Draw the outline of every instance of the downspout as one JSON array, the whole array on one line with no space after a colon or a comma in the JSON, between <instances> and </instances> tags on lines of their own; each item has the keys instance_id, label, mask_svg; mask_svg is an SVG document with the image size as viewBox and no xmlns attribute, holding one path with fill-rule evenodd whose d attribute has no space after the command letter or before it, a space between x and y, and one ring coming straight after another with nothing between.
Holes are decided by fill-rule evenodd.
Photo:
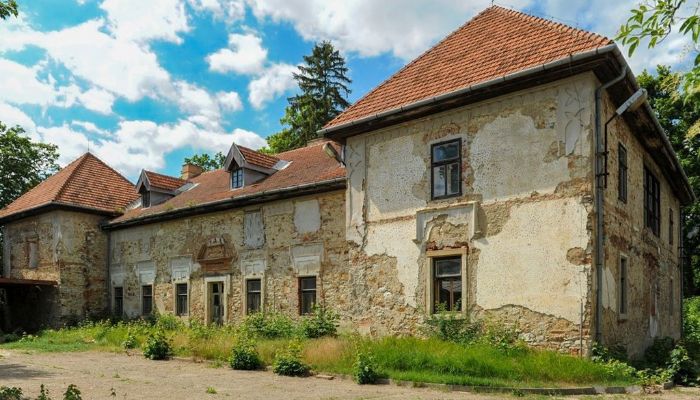
<instances>
[{"instance_id":1,"label":"downspout","mask_svg":"<svg viewBox=\"0 0 700 400\"><path fill-rule=\"evenodd\" d=\"M110 273L111 269L111 252L112 248L111 243L111 239L112 231L108 229L107 234L107 244L106 275L106 280L107 306L107 310L105 310L109 316L111 315L113 308L112 300L111 283L111 277Z\"/></svg>"},{"instance_id":2,"label":"downspout","mask_svg":"<svg viewBox=\"0 0 700 400\"><path fill-rule=\"evenodd\" d=\"M627 66L623 65L621 75L595 89L595 146L596 150L595 167L595 190L596 240L595 254L596 256L596 280L595 341L600 343L602 335L602 292L603 270L605 259L604 243L605 239L604 234L604 215L603 211L605 187L604 182L605 160L605 156L604 139L602 136L602 120L603 116L602 99L603 94L607 89L625 78L627 74Z\"/></svg>"}]
</instances>

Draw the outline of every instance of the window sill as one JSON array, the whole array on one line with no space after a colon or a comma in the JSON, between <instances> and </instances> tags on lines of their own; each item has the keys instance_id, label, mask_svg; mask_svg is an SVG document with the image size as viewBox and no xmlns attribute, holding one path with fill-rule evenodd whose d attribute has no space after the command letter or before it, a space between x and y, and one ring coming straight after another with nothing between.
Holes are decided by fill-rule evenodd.
<instances>
[{"instance_id":1,"label":"window sill","mask_svg":"<svg viewBox=\"0 0 700 400\"><path fill-rule=\"evenodd\" d=\"M621 322L625 322L629 319L628 318L627 314L619 314L617 319L619 323Z\"/></svg>"}]
</instances>

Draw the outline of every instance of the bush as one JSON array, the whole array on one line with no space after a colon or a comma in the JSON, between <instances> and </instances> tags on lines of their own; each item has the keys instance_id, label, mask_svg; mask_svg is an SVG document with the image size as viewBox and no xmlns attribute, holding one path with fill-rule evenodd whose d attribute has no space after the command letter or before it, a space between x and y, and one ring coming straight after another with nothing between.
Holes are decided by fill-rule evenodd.
<instances>
[{"instance_id":1,"label":"bush","mask_svg":"<svg viewBox=\"0 0 700 400\"><path fill-rule=\"evenodd\" d=\"M334 312L323 307L318 306L314 306L313 312L310 316L303 318L300 328L303 336L307 338L318 338L328 336L335 336L337 332L337 327L339 316Z\"/></svg>"},{"instance_id":2,"label":"bush","mask_svg":"<svg viewBox=\"0 0 700 400\"><path fill-rule=\"evenodd\" d=\"M279 313L265 313L259 312L247 316L244 320L240 327L241 334L258 338L274 339L279 338L290 338L294 336L295 329L294 322L289 316Z\"/></svg>"},{"instance_id":3,"label":"bush","mask_svg":"<svg viewBox=\"0 0 700 400\"><path fill-rule=\"evenodd\" d=\"M179 329L183 327L184 325L179 318L171 314L159 314L157 318L155 325L158 328L167 331L174 331Z\"/></svg>"},{"instance_id":4,"label":"bush","mask_svg":"<svg viewBox=\"0 0 700 400\"><path fill-rule=\"evenodd\" d=\"M690 358L687 350L682 345L678 345L670 352L669 361L667 365L667 369L674 383L682 385L686 385L696 384L698 380L698 368L696 362Z\"/></svg>"},{"instance_id":5,"label":"bush","mask_svg":"<svg viewBox=\"0 0 700 400\"><path fill-rule=\"evenodd\" d=\"M143 348L143 353L144 357L154 360L161 360L166 359L172 354L172 347L170 341L162 330L157 330L151 333L147 338Z\"/></svg>"},{"instance_id":6,"label":"bush","mask_svg":"<svg viewBox=\"0 0 700 400\"><path fill-rule=\"evenodd\" d=\"M595 362L605 363L606 362L616 360L616 361L627 362L628 358L627 351L624 345L620 344L614 344L609 347L603 346L602 344L595 342L597 343L593 343L591 350L591 360Z\"/></svg>"},{"instance_id":7,"label":"bush","mask_svg":"<svg viewBox=\"0 0 700 400\"><path fill-rule=\"evenodd\" d=\"M664 337L662 338L655 338L653 343L645 350L644 357L644 366L648 368L664 368L669 364L671 352L675 346L674 339L670 337Z\"/></svg>"},{"instance_id":8,"label":"bush","mask_svg":"<svg viewBox=\"0 0 700 400\"><path fill-rule=\"evenodd\" d=\"M481 321L472 321L461 314L437 310L439 311L426 317L424 332L429 336L445 341L463 344L470 344L476 342L481 335L483 327Z\"/></svg>"},{"instance_id":9,"label":"bush","mask_svg":"<svg viewBox=\"0 0 700 400\"><path fill-rule=\"evenodd\" d=\"M0 400L23 400L22 393L23 395L21 388L14 387L0 386Z\"/></svg>"},{"instance_id":10,"label":"bush","mask_svg":"<svg viewBox=\"0 0 700 400\"><path fill-rule=\"evenodd\" d=\"M130 327L129 329L128 327L127 334L127 335L125 339L122 343L122 347L127 350L136 348L138 344L136 336Z\"/></svg>"},{"instance_id":11,"label":"bush","mask_svg":"<svg viewBox=\"0 0 700 400\"><path fill-rule=\"evenodd\" d=\"M374 384L378 381L379 377L373 355L363 351L359 351L357 355L356 361L353 366L353 376L355 381L359 384Z\"/></svg>"},{"instance_id":12,"label":"bush","mask_svg":"<svg viewBox=\"0 0 700 400\"><path fill-rule=\"evenodd\" d=\"M64 394L64 400L82 400L81 393L77 386L73 384L70 384L66 390Z\"/></svg>"},{"instance_id":13,"label":"bush","mask_svg":"<svg viewBox=\"0 0 700 400\"><path fill-rule=\"evenodd\" d=\"M262 362L255 348L255 344L249 339L242 337L240 337L232 349L232 354L230 360L230 365L233 370L254 370L262 368Z\"/></svg>"},{"instance_id":14,"label":"bush","mask_svg":"<svg viewBox=\"0 0 700 400\"><path fill-rule=\"evenodd\" d=\"M45 387L44 384L41 384L40 389L40 393L36 400L51 400L49 396L48 391Z\"/></svg>"},{"instance_id":15,"label":"bush","mask_svg":"<svg viewBox=\"0 0 700 400\"><path fill-rule=\"evenodd\" d=\"M301 360L301 345L298 341L293 341L288 345L287 349L277 354L275 357L273 365L273 372L279 375L288 376L307 376L311 368Z\"/></svg>"},{"instance_id":16,"label":"bush","mask_svg":"<svg viewBox=\"0 0 700 400\"><path fill-rule=\"evenodd\" d=\"M684 300L683 310L684 314L683 319L683 332L684 344L689 354L689 356L697 362L700 362L700 296L696 297L690 298Z\"/></svg>"}]
</instances>

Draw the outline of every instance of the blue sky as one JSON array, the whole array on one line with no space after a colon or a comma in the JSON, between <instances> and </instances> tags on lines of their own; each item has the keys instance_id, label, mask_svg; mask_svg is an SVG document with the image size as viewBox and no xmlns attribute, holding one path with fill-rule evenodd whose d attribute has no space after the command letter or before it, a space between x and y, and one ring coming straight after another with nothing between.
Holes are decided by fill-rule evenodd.
<instances>
[{"instance_id":1,"label":"blue sky","mask_svg":"<svg viewBox=\"0 0 700 400\"><path fill-rule=\"evenodd\" d=\"M279 121L289 96L296 90L291 74L318 40L331 40L345 55L353 82L349 101L354 101L395 72L399 68L491 3L483 0L385 0L147 0L19 0L21 18L0 22L0 120L9 125L20 124L32 138L58 144L63 165L89 149L134 181L141 168L177 175L184 157L197 152L226 152L232 141L254 148L264 145L264 138L280 129ZM542 1L512 0L499 4L588 29L613 37L617 28L625 20L635 1L608 2L601 0ZM641 49L630 61L635 73L660 63L683 67L687 62L687 41L673 34L656 50Z\"/></svg>"}]
</instances>

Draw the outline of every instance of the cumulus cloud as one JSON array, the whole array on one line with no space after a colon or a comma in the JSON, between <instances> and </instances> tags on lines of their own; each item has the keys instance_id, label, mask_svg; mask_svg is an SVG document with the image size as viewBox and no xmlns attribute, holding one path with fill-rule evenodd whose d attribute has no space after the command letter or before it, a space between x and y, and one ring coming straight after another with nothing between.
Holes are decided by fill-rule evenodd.
<instances>
[{"instance_id":1,"label":"cumulus cloud","mask_svg":"<svg viewBox=\"0 0 700 400\"><path fill-rule=\"evenodd\" d=\"M262 39L252 34L230 34L228 40L229 48L220 49L216 52L209 55L206 59L209 65L210 70L223 73L228 72L235 72L241 74L253 74L258 73L262 69L267 57L267 50L262 47Z\"/></svg>"},{"instance_id":2,"label":"cumulus cloud","mask_svg":"<svg viewBox=\"0 0 700 400\"><path fill-rule=\"evenodd\" d=\"M33 104L45 106L54 103L57 99L58 93L55 89L52 84L45 80L40 80L37 75L39 68L33 68L5 59L0 58L0 92L4 101L15 104Z\"/></svg>"},{"instance_id":3,"label":"cumulus cloud","mask_svg":"<svg viewBox=\"0 0 700 400\"><path fill-rule=\"evenodd\" d=\"M112 114L112 107L116 97L108 91L97 88L91 88L77 96L78 100L88 109L103 114Z\"/></svg>"},{"instance_id":4,"label":"cumulus cloud","mask_svg":"<svg viewBox=\"0 0 700 400\"><path fill-rule=\"evenodd\" d=\"M212 14L215 19L224 21L229 24L231 24L245 17L245 5L244 0L189 0L188 2L195 11L200 12L208 12Z\"/></svg>"},{"instance_id":5,"label":"cumulus cloud","mask_svg":"<svg viewBox=\"0 0 700 400\"><path fill-rule=\"evenodd\" d=\"M0 101L0 121L7 126L12 127L16 125L20 126L30 133L35 132L36 128L34 121L25 113L18 108Z\"/></svg>"},{"instance_id":6,"label":"cumulus cloud","mask_svg":"<svg viewBox=\"0 0 700 400\"><path fill-rule=\"evenodd\" d=\"M297 86L293 78L293 73L297 71L297 67L293 65L282 63L278 64L274 64L264 70L262 74L250 82L248 86L250 103L256 108L261 108L265 103L290 90Z\"/></svg>"},{"instance_id":7,"label":"cumulus cloud","mask_svg":"<svg viewBox=\"0 0 700 400\"><path fill-rule=\"evenodd\" d=\"M233 112L239 111L243 109L243 105L240 96L237 92L234 91L230 92L217 92L217 99L222 109Z\"/></svg>"},{"instance_id":8,"label":"cumulus cloud","mask_svg":"<svg viewBox=\"0 0 700 400\"><path fill-rule=\"evenodd\" d=\"M116 38L131 41L142 42L152 40L162 40L177 43L182 43L182 39L178 36L180 32L187 32L189 28L184 3L179 0L105 0L100 6L107 14L109 30L113 33Z\"/></svg>"}]
</instances>

